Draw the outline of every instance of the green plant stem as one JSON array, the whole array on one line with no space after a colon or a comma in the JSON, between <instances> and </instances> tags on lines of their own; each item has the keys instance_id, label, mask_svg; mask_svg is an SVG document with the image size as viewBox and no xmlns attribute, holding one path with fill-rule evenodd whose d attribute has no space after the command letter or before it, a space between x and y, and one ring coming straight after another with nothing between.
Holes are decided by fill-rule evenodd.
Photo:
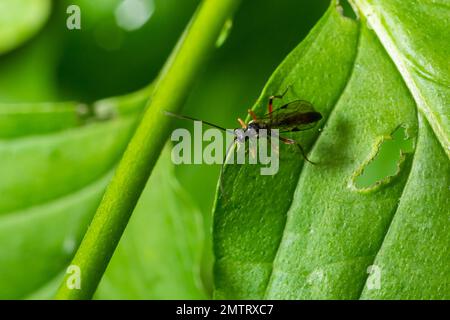
<instances>
[{"instance_id":1,"label":"green plant stem","mask_svg":"<svg viewBox=\"0 0 450 320\"><path fill-rule=\"evenodd\" d=\"M181 107L189 92L192 85L209 55L214 51L216 42L226 21L232 16L241 0L204 0L197 11L188 27L162 71L160 75L153 95L146 111L118 166L115 174L105 194L86 234L71 264L79 267L81 278L81 289L70 289L68 285L72 274L67 274L56 295L56 299L91 299L103 275L128 222L137 202L164 145L170 133L171 119L164 114L163 110L177 112Z\"/></svg>"}]
</instances>

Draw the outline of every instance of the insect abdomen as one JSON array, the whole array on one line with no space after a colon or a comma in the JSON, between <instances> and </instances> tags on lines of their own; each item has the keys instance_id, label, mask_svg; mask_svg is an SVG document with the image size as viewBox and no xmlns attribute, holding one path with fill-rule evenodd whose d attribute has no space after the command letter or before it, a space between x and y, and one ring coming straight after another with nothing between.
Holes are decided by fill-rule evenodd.
<instances>
[{"instance_id":1,"label":"insect abdomen","mask_svg":"<svg viewBox=\"0 0 450 320\"><path fill-rule=\"evenodd\" d=\"M300 124L304 124L313 123L319 121L322 117L321 113L315 112L306 112L308 113L297 114L290 117L287 117L281 122L286 125Z\"/></svg>"}]
</instances>

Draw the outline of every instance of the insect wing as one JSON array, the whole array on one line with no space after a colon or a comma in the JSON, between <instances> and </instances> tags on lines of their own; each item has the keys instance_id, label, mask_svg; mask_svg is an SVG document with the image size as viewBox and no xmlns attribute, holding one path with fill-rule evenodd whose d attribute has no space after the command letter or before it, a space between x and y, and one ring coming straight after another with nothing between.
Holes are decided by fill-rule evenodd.
<instances>
[{"instance_id":1,"label":"insect wing","mask_svg":"<svg viewBox=\"0 0 450 320\"><path fill-rule=\"evenodd\" d=\"M322 117L320 113L315 110L311 103L303 100L296 100L278 108L272 112L265 115L260 121L261 121L271 128L277 128L282 132L301 131L313 128Z\"/></svg>"}]
</instances>

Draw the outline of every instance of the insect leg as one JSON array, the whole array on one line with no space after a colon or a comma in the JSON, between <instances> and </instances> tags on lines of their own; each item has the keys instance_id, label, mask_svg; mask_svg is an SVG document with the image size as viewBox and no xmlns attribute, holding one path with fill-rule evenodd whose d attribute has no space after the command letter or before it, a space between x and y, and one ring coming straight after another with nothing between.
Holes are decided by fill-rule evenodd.
<instances>
[{"instance_id":1,"label":"insect leg","mask_svg":"<svg viewBox=\"0 0 450 320\"><path fill-rule=\"evenodd\" d=\"M268 112L269 114L273 112L273 103L274 99L282 99L286 94L290 88L292 86L288 86L284 92L283 94L279 95L274 95L269 98L268 108Z\"/></svg>"},{"instance_id":2,"label":"insect leg","mask_svg":"<svg viewBox=\"0 0 450 320\"><path fill-rule=\"evenodd\" d=\"M278 157L279 153L279 148L276 146L272 144L271 139L269 136L267 139L268 144L271 146L271 149Z\"/></svg>"},{"instance_id":3,"label":"insect leg","mask_svg":"<svg viewBox=\"0 0 450 320\"><path fill-rule=\"evenodd\" d=\"M309 160L302 146L297 142L296 145L299 149L305 159L305 160L314 165L318 164L314 162L310 160Z\"/></svg>"},{"instance_id":4,"label":"insect leg","mask_svg":"<svg viewBox=\"0 0 450 320\"><path fill-rule=\"evenodd\" d=\"M230 152L233 152L233 148L236 144L237 142L235 137L233 141L228 147L227 147L223 162L221 166L221 168L219 180L219 184L221 193L226 201L227 199L223 184L223 177L225 164L227 164L228 158Z\"/></svg>"},{"instance_id":5,"label":"insect leg","mask_svg":"<svg viewBox=\"0 0 450 320\"><path fill-rule=\"evenodd\" d=\"M241 126L244 130L247 129L247 126L244 121L240 118L237 119Z\"/></svg>"},{"instance_id":6,"label":"insect leg","mask_svg":"<svg viewBox=\"0 0 450 320\"><path fill-rule=\"evenodd\" d=\"M255 148L249 145L249 146L248 150L250 155L252 157L252 161L254 159L256 159L256 152ZM250 162L250 159L249 160Z\"/></svg>"},{"instance_id":7,"label":"insect leg","mask_svg":"<svg viewBox=\"0 0 450 320\"><path fill-rule=\"evenodd\" d=\"M299 149L301 153L305 160L314 165L316 164L316 163L309 160L303 148L299 143L292 139L281 137L279 137L282 142L289 145L296 145Z\"/></svg>"},{"instance_id":8,"label":"insect leg","mask_svg":"<svg viewBox=\"0 0 450 320\"><path fill-rule=\"evenodd\" d=\"M252 111L254 110L248 109L248 112L250 116L251 116L254 121L257 121L257 117L255 113Z\"/></svg>"}]
</instances>

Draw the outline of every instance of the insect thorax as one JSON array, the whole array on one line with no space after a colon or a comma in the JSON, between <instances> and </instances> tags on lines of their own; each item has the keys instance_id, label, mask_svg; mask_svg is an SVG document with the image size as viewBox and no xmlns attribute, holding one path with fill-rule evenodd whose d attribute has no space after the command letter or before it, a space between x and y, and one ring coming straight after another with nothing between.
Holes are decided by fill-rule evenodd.
<instances>
[{"instance_id":1,"label":"insect thorax","mask_svg":"<svg viewBox=\"0 0 450 320\"><path fill-rule=\"evenodd\" d=\"M253 130L257 132L257 133L262 129L266 129L266 127L263 123L252 121L251 120L248 124L248 126L247 130Z\"/></svg>"}]
</instances>

